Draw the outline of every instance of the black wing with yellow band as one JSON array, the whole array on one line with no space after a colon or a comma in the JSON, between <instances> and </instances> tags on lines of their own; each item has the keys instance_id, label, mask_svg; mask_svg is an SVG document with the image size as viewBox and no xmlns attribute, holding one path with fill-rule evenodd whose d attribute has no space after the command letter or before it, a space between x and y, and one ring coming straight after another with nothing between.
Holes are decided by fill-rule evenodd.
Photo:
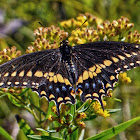
<instances>
[{"instance_id":1,"label":"black wing with yellow band","mask_svg":"<svg viewBox=\"0 0 140 140\"><path fill-rule=\"evenodd\" d=\"M30 87L28 88L37 87L42 84L48 75L47 76L47 72L51 69L52 65L56 63L58 59L57 51L52 50L48 50L46 51L42 51L29 54L21 56L1 65L0 68L0 87L12 87L17 86L17 87L21 86ZM47 64L46 62L47 60Z\"/></svg>"},{"instance_id":2,"label":"black wing with yellow band","mask_svg":"<svg viewBox=\"0 0 140 140\"><path fill-rule=\"evenodd\" d=\"M69 77L66 70L65 66L61 61L61 55L59 51L59 49L53 49L51 50L47 50L24 55L1 65L0 68L0 86L1 88L10 87L25 87L32 88L32 90L37 92L41 98L43 96L47 97L48 101L52 101L52 100L56 102L58 113L61 103L69 103L67 102L74 104L75 102L74 94L72 85L69 81Z\"/></svg>"},{"instance_id":3,"label":"black wing with yellow band","mask_svg":"<svg viewBox=\"0 0 140 140\"><path fill-rule=\"evenodd\" d=\"M105 41L101 42L96 42L79 45L73 47L69 46L67 41L63 40L60 45L60 48L37 52L25 55L12 60L0 66L0 88L9 87L25 87L32 88L32 90L37 92L40 96L40 97L44 96L50 101L55 101L57 108L58 114L61 103L75 103L75 91L81 95L81 99L84 103L88 99L97 100L101 103L102 107L102 96L106 96L109 90L114 88L114 84L118 81L118 74L127 70L140 66L140 48L138 44L132 44L130 43Z\"/></svg>"},{"instance_id":4,"label":"black wing with yellow band","mask_svg":"<svg viewBox=\"0 0 140 140\"><path fill-rule=\"evenodd\" d=\"M118 76L120 72L123 72L132 69L132 68L140 66L140 48L138 44L134 44L122 42L114 42L108 41L106 42L96 42L80 45L74 47L73 56L75 58L77 69L78 76L77 87L77 92L80 92L81 98L82 101L86 101L88 99L93 99L98 100L101 104L102 106L102 96L106 96L107 95L109 90L114 88L115 83L118 81Z\"/></svg>"}]
</instances>

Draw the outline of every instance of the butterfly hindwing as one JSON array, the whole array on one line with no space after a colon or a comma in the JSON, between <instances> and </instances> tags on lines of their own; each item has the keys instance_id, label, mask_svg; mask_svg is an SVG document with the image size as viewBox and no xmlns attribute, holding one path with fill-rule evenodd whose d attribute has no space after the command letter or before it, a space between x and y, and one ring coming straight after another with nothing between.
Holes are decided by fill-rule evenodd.
<instances>
[{"instance_id":1,"label":"butterfly hindwing","mask_svg":"<svg viewBox=\"0 0 140 140\"><path fill-rule=\"evenodd\" d=\"M118 81L118 76L120 72L123 72L133 68L134 67L140 66L140 48L138 44L134 44L122 42L105 41L103 42L96 42L75 46L73 50L73 56L76 62L78 76L78 80L76 84L77 86L77 92L81 91L81 99L82 101L86 101L88 99L94 99L98 100L101 104L102 106L102 96L106 96L107 95L109 90L114 88L115 83Z\"/></svg>"},{"instance_id":2,"label":"butterfly hindwing","mask_svg":"<svg viewBox=\"0 0 140 140\"><path fill-rule=\"evenodd\" d=\"M52 70L53 71L55 71L55 74L54 72L50 72L48 77L46 78L50 81L46 82L45 82L37 88L33 88L33 91L37 91L35 92L39 93L40 97L44 96L47 97L48 101L55 101L57 109L58 114L59 114L59 110L62 103L69 103L74 104L75 102L75 96L74 89L71 84L68 78L67 70L66 70L65 66L62 62L58 62L58 64L56 64Z\"/></svg>"}]
</instances>

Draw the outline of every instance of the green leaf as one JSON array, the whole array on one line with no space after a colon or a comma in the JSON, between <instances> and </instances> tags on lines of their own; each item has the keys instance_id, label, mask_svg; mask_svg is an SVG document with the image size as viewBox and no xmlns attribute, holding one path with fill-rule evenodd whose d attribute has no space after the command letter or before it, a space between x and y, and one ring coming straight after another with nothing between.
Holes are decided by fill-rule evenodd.
<instances>
[{"instance_id":1,"label":"green leaf","mask_svg":"<svg viewBox=\"0 0 140 140\"><path fill-rule=\"evenodd\" d=\"M56 133L58 131L54 130L45 130L41 128L36 128L38 131L51 133Z\"/></svg>"},{"instance_id":2,"label":"green leaf","mask_svg":"<svg viewBox=\"0 0 140 140\"><path fill-rule=\"evenodd\" d=\"M21 103L16 97L9 93L7 93L7 95L9 99L12 103L18 107L23 107L23 105Z\"/></svg>"},{"instance_id":3,"label":"green leaf","mask_svg":"<svg viewBox=\"0 0 140 140\"><path fill-rule=\"evenodd\" d=\"M4 136L2 137L5 138L7 140L14 140L1 126L0 128L0 135Z\"/></svg>"},{"instance_id":4,"label":"green leaf","mask_svg":"<svg viewBox=\"0 0 140 140\"><path fill-rule=\"evenodd\" d=\"M137 121L140 120L140 117L138 117L133 119L132 119L128 121L114 127L100 133L95 136L85 139L87 140L107 140L111 138L124 130L133 124Z\"/></svg>"},{"instance_id":5,"label":"green leaf","mask_svg":"<svg viewBox=\"0 0 140 140\"><path fill-rule=\"evenodd\" d=\"M75 132L74 130L70 136L70 140L78 140L78 129L75 130Z\"/></svg>"},{"instance_id":6,"label":"green leaf","mask_svg":"<svg viewBox=\"0 0 140 140\"><path fill-rule=\"evenodd\" d=\"M19 96L23 96L29 89L30 88L26 88L26 89L22 91L19 95Z\"/></svg>"},{"instance_id":7,"label":"green leaf","mask_svg":"<svg viewBox=\"0 0 140 140\"><path fill-rule=\"evenodd\" d=\"M117 98L114 98L114 101L122 102L122 100Z\"/></svg>"},{"instance_id":8,"label":"green leaf","mask_svg":"<svg viewBox=\"0 0 140 140\"><path fill-rule=\"evenodd\" d=\"M52 102L49 102L49 106L48 110L46 114L47 114L45 118L46 119L48 119L49 116L55 113L53 111L52 113L52 108L55 104L54 101L50 101Z\"/></svg>"},{"instance_id":9,"label":"green leaf","mask_svg":"<svg viewBox=\"0 0 140 140\"><path fill-rule=\"evenodd\" d=\"M32 135L28 135L28 137L33 139L36 140L63 140L63 139L55 137L46 136Z\"/></svg>"},{"instance_id":10,"label":"green leaf","mask_svg":"<svg viewBox=\"0 0 140 140\"><path fill-rule=\"evenodd\" d=\"M121 109L108 109L106 110L110 112L108 113L115 113L121 111Z\"/></svg>"},{"instance_id":11,"label":"green leaf","mask_svg":"<svg viewBox=\"0 0 140 140\"><path fill-rule=\"evenodd\" d=\"M18 115L15 116L18 123L20 127L20 129L22 129L24 134L27 136L27 135L31 135L35 133L34 132L30 127L24 120L25 119L23 119Z\"/></svg>"}]
</instances>

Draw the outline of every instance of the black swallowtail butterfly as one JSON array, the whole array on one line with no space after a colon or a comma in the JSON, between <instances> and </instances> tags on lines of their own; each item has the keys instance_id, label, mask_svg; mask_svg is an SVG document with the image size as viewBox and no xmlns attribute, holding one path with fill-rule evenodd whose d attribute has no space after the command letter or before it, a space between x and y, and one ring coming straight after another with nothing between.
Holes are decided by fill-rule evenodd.
<instances>
[{"instance_id":1,"label":"black swallowtail butterfly","mask_svg":"<svg viewBox=\"0 0 140 140\"><path fill-rule=\"evenodd\" d=\"M85 102L87 99L98 100L103 107L102 101L102 97L107 95L109 90L113 89L114 85L118 80L119 73L140 66L140 44L135 44L122 42L104 41L95 42L84 44L79 45L72 47L65 40L60 43L60 47L56 49L51 49L32 53L21 56L1 65L0 66L0 88L9 87L26 87L30 88L38 93L40 97L44 96L50 101L54 100L56 104L58 113L61 103L75 103L75 95L77 92L80 94L82 102Z\"/></svg>"}]
</instances>

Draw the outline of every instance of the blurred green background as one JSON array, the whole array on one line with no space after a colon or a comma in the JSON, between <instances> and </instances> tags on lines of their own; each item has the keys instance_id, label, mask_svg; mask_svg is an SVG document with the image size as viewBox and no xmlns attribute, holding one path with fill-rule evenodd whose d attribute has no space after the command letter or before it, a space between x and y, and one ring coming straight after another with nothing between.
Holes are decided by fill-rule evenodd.
<instances>
[{"instance_id":1,"label":"blurred green background","mask_svg":"<svg viewBox=\"0 0 140 140\"><path fill-rule=\"evenodd\" d=\"M27 0L1 0L0 3L0 50L1 50L7 47L15 46L23 52L25 52L26 48L34 41L33 31L40 26L38 22L41 22L44 26L48 26L53 25L58 26L59 22L68 19L77 17L81 13L89 12L98 17L104 20L110 20L108 21L116 20L122 16L127 17L134 25L134 30L138 30L140 33L140 1L138 0L90 0L33 0L35 1ZM116 125L134 117L139 116L140 112L140 68L138 68L127 72L128 76L132 79L132 83L128 85L121 85L114 90L112 98L106 98L108 106L105 108L110 108L114 109L119 108L122 110L118 112L113 114L112 113L110 117L106 118L99 117L92 122L86 122L86 137L93 135ZM23 109L17 107L12 104L7 97L2 97L4 98L0 98L0 125L8 131L15 139L20 140L24 139L21 131L18 135L18 126L14 117L15 114L19 114L27 120L32 126L34 129L36 126L33 121L32 117L28 112ZM127 140L140 139L140 122L135 124L128 129L117 136L112 139L114 140ZM115 101L113 98L121 98L122 102ZM3 139L0 135L0 139L3 140Z\"/></svg>"}]
</instances>

